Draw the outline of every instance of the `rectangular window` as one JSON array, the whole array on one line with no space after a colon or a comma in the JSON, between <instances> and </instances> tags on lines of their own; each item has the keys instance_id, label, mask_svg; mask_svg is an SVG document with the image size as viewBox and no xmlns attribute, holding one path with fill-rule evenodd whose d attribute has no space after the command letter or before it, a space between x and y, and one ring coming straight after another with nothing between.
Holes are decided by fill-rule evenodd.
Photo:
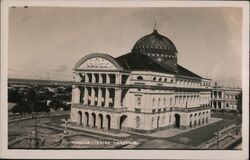
<instances>
[{"instance_id":1,"label":"rectangular window","mask_svg":"<svg viewBox=\"0 0 250 160\"><path fill-rule=\"evenodd\" d=\"M154 110L153 108L152 113L155 113L155 109Z\"/></svg>"},{"instance_id":2,"label":"rectangular window","mask_svg":"<svg viewBox=\"0 0 250 160\"><path fill-rule=\"evenodd\" d=\"M135 108L135 112L137 113L141 112L141 109L139 108Z\"/></svg>"}]
</instances>

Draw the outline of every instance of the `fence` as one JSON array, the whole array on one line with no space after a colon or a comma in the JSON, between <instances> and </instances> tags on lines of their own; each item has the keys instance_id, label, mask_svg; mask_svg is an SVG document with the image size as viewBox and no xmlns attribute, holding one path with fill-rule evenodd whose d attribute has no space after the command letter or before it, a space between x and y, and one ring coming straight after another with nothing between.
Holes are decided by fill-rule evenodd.
<instances>
[{"instance_id":1,"label":"fence","mask_svg":"<svg viewBox=\"0 0 250 160\"><path fill-rule=\"evenodd\" d=\"M225 128L217 133L215 133L215 136L211 139L205 142L198 146L199 149L224 149L232 143L233 143L239 139L241 138L241 125L237 125L237 127L235 124L230 126L226 128Z\"/></svg>"}]
</instances>

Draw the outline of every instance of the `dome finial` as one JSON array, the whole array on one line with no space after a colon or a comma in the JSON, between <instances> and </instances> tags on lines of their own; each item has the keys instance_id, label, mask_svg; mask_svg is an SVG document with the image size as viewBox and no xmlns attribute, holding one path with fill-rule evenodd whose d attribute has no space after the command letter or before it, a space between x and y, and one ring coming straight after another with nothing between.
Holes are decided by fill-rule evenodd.
<instances>
[{"instance_id":1,"label":"dome finial","mask_svg":"<svg viewBox=\"0 0 250 160\"><path fill-rule=\"evenodd\" d=\"M155 17L153 30L154 32L157 31L157 17Z\"/></svg>"}]
</instances>

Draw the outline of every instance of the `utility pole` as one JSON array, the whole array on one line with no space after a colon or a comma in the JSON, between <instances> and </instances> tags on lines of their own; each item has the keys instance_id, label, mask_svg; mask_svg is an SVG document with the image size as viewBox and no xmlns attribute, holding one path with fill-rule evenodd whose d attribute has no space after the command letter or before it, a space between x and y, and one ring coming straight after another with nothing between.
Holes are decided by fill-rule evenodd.
<instances>
[{"instance_id":1,"label":"utility pole","mask_svg":"<svg viewBox=\"0 0 250 160\"><path fill-rule=\"evenodd\" d=\"M218 120L218 124L217 128L218 126L217 131L217 149L219 149L219 122Z\"/></svg>"},{"instance_id":2,"label":"utility pole","mask_svg":"<svg viewBox=\"0 0 250 160\"><path fill-rule=\"evenodd\" d=\"M39 147L38 146L37 135L37 111L36 113L35 116L36 114L35 119L35 148Z\"/></svg>"}]
</instances>

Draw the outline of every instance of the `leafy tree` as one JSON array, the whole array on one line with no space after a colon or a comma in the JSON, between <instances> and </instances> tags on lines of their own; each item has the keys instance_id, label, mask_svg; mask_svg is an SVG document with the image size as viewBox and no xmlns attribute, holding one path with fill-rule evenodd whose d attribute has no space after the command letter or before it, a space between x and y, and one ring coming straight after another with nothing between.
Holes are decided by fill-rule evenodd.
<instances>
[{"instance_id":1,"label":"leafy tree","mask_svg":"<svg viewBox=\"0 0 250 160\"><path fill-rule=\"evenodd\" d=\"M21 102L23 97L21 96L23 95L19 94L20 93L16 90L8 90L8 102L17 103Z\"/></svg>"},{"instance_id":2,"label":"leafy tree","mask_svg":"<svg viewBox=\"0 0 250 160\"><path fill-rule=\"evenodd\" d=\"M45 90L45 92L38 95L38 99L43 101L44 100L51 100L53 98L54 94L55 93L48 91L50 90Z\"/></svg>"},{"instance_id":3,"label":"leafy tree","mask_svg":"<svg viewBox=\"0 0 250 160\"><path fill-rule=\"evenodd\" d=\"M50 108L47 104L44 109L44 111L48 113L49 111L50 113Z\"/></svg>"},{"instance_id":4,"label":"leafy tree","mask_svg":"<svg viewBox=\"0 0 250 160\"><path fill-rule=\"evenodd\" d=\"M49 103L49 107L57 111L58 110L63 106L63 104L60 100L56 99L54 99Z\"/></svg>"},{"instance_id":5,"label":"leafy tree","mask_svg":"<svg viewBox=\"0 0 250 160\"><path fill-rule=\"evenodd\" d=\"M31 113L32 111L30 104L25 101L23 101L19 103L12 108L11 112L14 113Z\"/></svg>"},{"instance_id":6,"label":"leafy tree","mask_svg":"<svg viewBox=\"0 0 250 160\"><path fill-rule=\"evenodd\" d=\"M46 97L47 101L48 99L52 99L55 94L55 93L52 92L48 90L45 90Z\"/></svg>"},{"instance_id":7,"label":"leafy tree","mask_svg":"<svg viewBox=\"0 0 250 160\"><path fill-rule=\"evenodd\" d=\"M27 100L30 102L36 102L38 98L38 95L34 89L30 89L27 94Z\"/></svg>"},{"instance_id":8,"label":"leafy tree","mask_svg":"<svg viewBox=\"0 0 250 160\"><path fill-rule=\"evenodd\" d=\"M35 103L34 106L34 111L37 112L42 112L46 111L47 106L45 102L41 102L39 101Z\"/></svg>"},{"instance_id":9,"label":"leafy tree","mask_svg":"<svg viewBox=\"0 0 250 160\"><path fill-rule=\"evenodd\" d=\"M69 111L70 109L70 105L68 104L63 104L63 110L65 111Z\"/></svg>"},{"instance_id":10,"label":"leafy tree","mask_svg":"<svg viewBox=\"0 0 250 160\"><path fill-rule=\"evenodd\" d=\"M237 97L237 110L240 112L238 113L242 113L242 91Z\"/></svg>"},{"instance_id":11,"label":"leafy tree","mask_svg":"<svg viewBox=\"0 0 250 160\"><path fill-rule=\"evenodd\" d=\"M72 87L66 87L65 90L65 92L70 93L72 92Z\"/></svg>"}]
</instances>

